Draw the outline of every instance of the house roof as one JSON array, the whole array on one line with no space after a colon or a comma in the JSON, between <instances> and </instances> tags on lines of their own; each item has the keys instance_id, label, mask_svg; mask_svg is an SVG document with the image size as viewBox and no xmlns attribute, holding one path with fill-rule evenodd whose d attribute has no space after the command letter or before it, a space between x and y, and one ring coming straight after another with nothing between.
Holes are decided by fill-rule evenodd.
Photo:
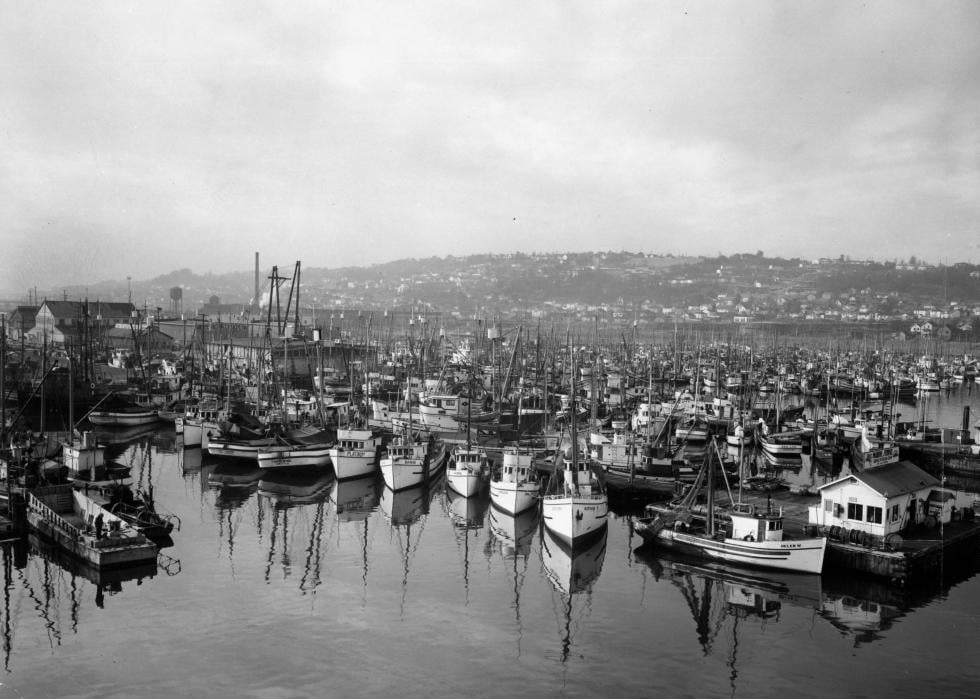
<instances>
[{"instance_id":1,"label":"house roof","mask_svg":"<svg viewBox=\"0 0 980 699\"><path fill-rule=\"evenodd\" d=\"M94 318L100 315L115 317L129 317L135 306L128 302L87 301L90 318ZM55 318L71 318L80 317L86 304L85 301L45 300L43 304Z\"/></svg>"},{"instance_id":2,"label":"house roof","mask_svg":"<svg viewBox=\"0 0 980 699\"><path fill-rule=\"evenodd\" d=\"M940 486L940 481L917 466L907 461L901 461L867 469L836 480L819 487L819 491L849 480L856 480L861 482L877 493L886 497L912 493L928 488Z\"/></svg>"},{"instance_id":3,"label":"house roof","mask_svg":"<svg viewBox=\"0 0 980 699\"><path fill-rule=\"evenodd\" d=\"M39 306L19 305L15 309L12 314L16 314L22 317L28 317L32 318L36 315L39 310Z\"/></svg>"}]
</instances>

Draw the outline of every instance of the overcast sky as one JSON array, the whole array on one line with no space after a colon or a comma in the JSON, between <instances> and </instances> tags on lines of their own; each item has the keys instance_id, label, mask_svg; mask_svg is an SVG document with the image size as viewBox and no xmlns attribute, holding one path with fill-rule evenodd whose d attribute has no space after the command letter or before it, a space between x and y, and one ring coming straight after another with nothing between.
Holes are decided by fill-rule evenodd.
<instances>
[{"instance_id":1,"label":"overcast sky","mask_svg":"<svg viewBox=\"0 0 980 699\"><path fill-rule=\"evenodd\" d=\"M7 0L0 4L0 290L124 279L142 280L186 266L196 272L250 270L259 251L264 269L301 260L306 267L362 265L402 258L519 251L612 250L705 254L755 252L786 256L837 256L980 262L980 2L876 2L597 2L546 1L344 2L55 2Z\"/></svg>"}]
</instances>

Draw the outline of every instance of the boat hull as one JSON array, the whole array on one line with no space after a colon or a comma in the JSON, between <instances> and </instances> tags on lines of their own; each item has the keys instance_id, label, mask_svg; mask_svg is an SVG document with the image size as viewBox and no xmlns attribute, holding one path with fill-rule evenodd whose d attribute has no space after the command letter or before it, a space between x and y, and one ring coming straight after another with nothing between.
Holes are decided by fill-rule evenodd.
<instances>
[{"instance_id":1,"label":"boat hull","mask_svg":"<svg viewBox=\"0 0 980 699\"><path fill-rule=\"evenodd\" d=\"M603 495L589 497L556 495L544 497L543 504L544 527L565 545L572 546L600 533L607 526L608 512L608 499Z\"/></svg>"},{"instance_id":2,"label":"boat hull","mask_svg":"<svg viewBox=\"0 0 980 699\"><path fill-rule=\"evenodd\" d=\"M210 439L206 448L209 454L220 457L253 460L257 460L260 450L272 446L272 440L243 441L227 440L213 438Z\"/></svg>"},{"instance_id":3,"label":"boat hull","mask_svg":"<svg viewBox=\"0 0 980 699\"><path fill-rule=\"evenodd\" d=\"M483 477L481 473L467 469L454 469L447 469L447 485L454 491L464 497L470 497L476 494L481 488L483 481Z\"/></svg>"},{"instance_id":4,"label":"boat hull","mask_svg":"<svg viewBox=\"0 0 980 699\"><path fill-rule=\"evenodd\" d=\"M426 465L423 459L397 459L385 458L380 461L380 469L386 487L394 491L398 491L418 486L426 479Z\"/></svg>"},{"instance_id":5,"label":"boat hull","mask_svg":"<svg viewBox=\"0 0 980 699\"><path fill-rule=\"evenodd\" d=\"M375 472L377 461L377 450L353 451L340 452L334 448L330 453L330 458L333 464L335 476L338 480L342 480L365 477Z\"/></svg>"},{"instance_id":6,"label":"boat hull","mask_svg":"<svg viewBox=\"0 0 980 699\"><path fill-rule=\"evenodd\" d=\"M308 467L313 468L326 467L330 462L330 447L301 448L286 446L259 449L257 456L259 467L264 469L277 468Z\"/></svg>"},{"instance_id":7,"label":"boat hull","mask_svg":"<svg viewBox=\"0 0 980 699\"><path fill-rule=\"evenodd\" d=\"M804 573L821 574L826 546L826 538L773 541L749 541L728 538L716 539L699 533L685 532L666 527L656 531L642 520L633 526L647 543L670 548L689 554L740 565L783 570Z\"/></svg>"},{"instance_id":8,"label":"boat hull","mask_svg":"<svg viewBox=\"0 0 980 699\"><path fill-rule=\"evenodd\" d=\"M496 507L509 514L516 515L526 511L536 506L540 489L538 483L534 481L511 482L503 481L495 481L490 484L491 503Z\"/></svg>"},{"instance_id":9,"label":"boat hull","mask_svg":"<svg viewBox=\"0 0 980 699\"><path fill-rule=\"evenodd\" d=\"M92 411L87 417L88 421L93 425L103 427L128 427L153 424L160 421L157 410L147 410L149 411L129 412L103 411Z\"/></svg>"}]
</instances>

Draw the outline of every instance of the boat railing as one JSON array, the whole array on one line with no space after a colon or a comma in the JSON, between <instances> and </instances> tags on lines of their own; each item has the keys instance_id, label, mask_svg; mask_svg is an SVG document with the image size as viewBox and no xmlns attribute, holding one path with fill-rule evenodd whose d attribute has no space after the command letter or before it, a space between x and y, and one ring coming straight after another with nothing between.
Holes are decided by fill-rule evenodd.
<instances>
[{"instance_id":1,"label":"boat railing","mask_svg":"<svg viewBox=\"0 0 980 699\"><path fill-rule=\"evenodd\" d=\"M29 493L28 505L29 511L36 517L54 526L71 534L73 538L78 539L82 538L82 531L77 527L70 523L33 493Z\"/></svg>"}]
</instances>

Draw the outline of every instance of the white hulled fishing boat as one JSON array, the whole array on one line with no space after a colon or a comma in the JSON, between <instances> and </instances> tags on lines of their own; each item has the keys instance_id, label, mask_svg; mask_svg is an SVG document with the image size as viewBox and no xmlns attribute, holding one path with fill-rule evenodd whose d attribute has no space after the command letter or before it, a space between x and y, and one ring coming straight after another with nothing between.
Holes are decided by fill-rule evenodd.
<instances>
[{"instance_id":1,"label":"white hulled fishing boat","mask_svg":"<svg viewBox=\"0 0 980 699\"><path fill-rule=\"evenodd\" d=\"M530 452L523 452L514 447L503 450L501 467L497 476L491 480L490 487L491 502L494 506L507 513L515 515L537 506L540 486L534 467L534 455Z\"/></svg>"},{"instance_id":2,"label":"white hulled fishing boat","mask_svg":"<svg viewBox=\"0 0 980 699\"><path fill-rule=\"evenodd\" d=\"M737 505L727 513L728 523L726 527L716 524L713 475L715 470L713 454L717 455L717 448L712 441L695 484L679 503L665 506L650 505L646 508L650 515L634 522L633 528L649 544L674 548L693 555L744 565L818 574L822 571L827 538L783 539L783 514L771 511L757 511L754 506ZM702 486L707 496L707 504L704 515L697 513L693 506Z\"/></svg>"},{"instance_id":3,"label":"white hulled fishing boat","mask_svg":"<svg viewBox=\"0 0 980 699\"><path fill-rule=\"evenodd\" d=\"M460 445L452 451L447 469L447 482L450 488L464 497L471 497L481 490L488 478L490 470L487 454L484 449L470 445Z\"/></svg>"},{"instance_id":4,"label":"white hulled fishing boat","mask_svg":"<svg viewBox=\"0 0 980 699\"><path fill-rule=\"evenodd\" d=\"M575 416L575 368L573 360L570 410L571 416L570 445L563 463L551 477L555 490L543 497L543 516L545 528L566 545L573 548L590 540L604 531L607 525L608 509L608 497L602 484L597 470L588 457L580 458Z\"/></svg>"},{"instance_id":5,"label":"white hulled fishing boat","mask_svg":"<svg viewBox=\"0 0 980 699\"><path fill-rule=\"evenodd\" d=\"M382 439L380 434L372 429L356 428L342 428L337 430L337 443L329 452L330 458L333 464L335 475L338 480L368 476L374 473L377 465L380 447Z\"/></svg>"}]
</instances>

